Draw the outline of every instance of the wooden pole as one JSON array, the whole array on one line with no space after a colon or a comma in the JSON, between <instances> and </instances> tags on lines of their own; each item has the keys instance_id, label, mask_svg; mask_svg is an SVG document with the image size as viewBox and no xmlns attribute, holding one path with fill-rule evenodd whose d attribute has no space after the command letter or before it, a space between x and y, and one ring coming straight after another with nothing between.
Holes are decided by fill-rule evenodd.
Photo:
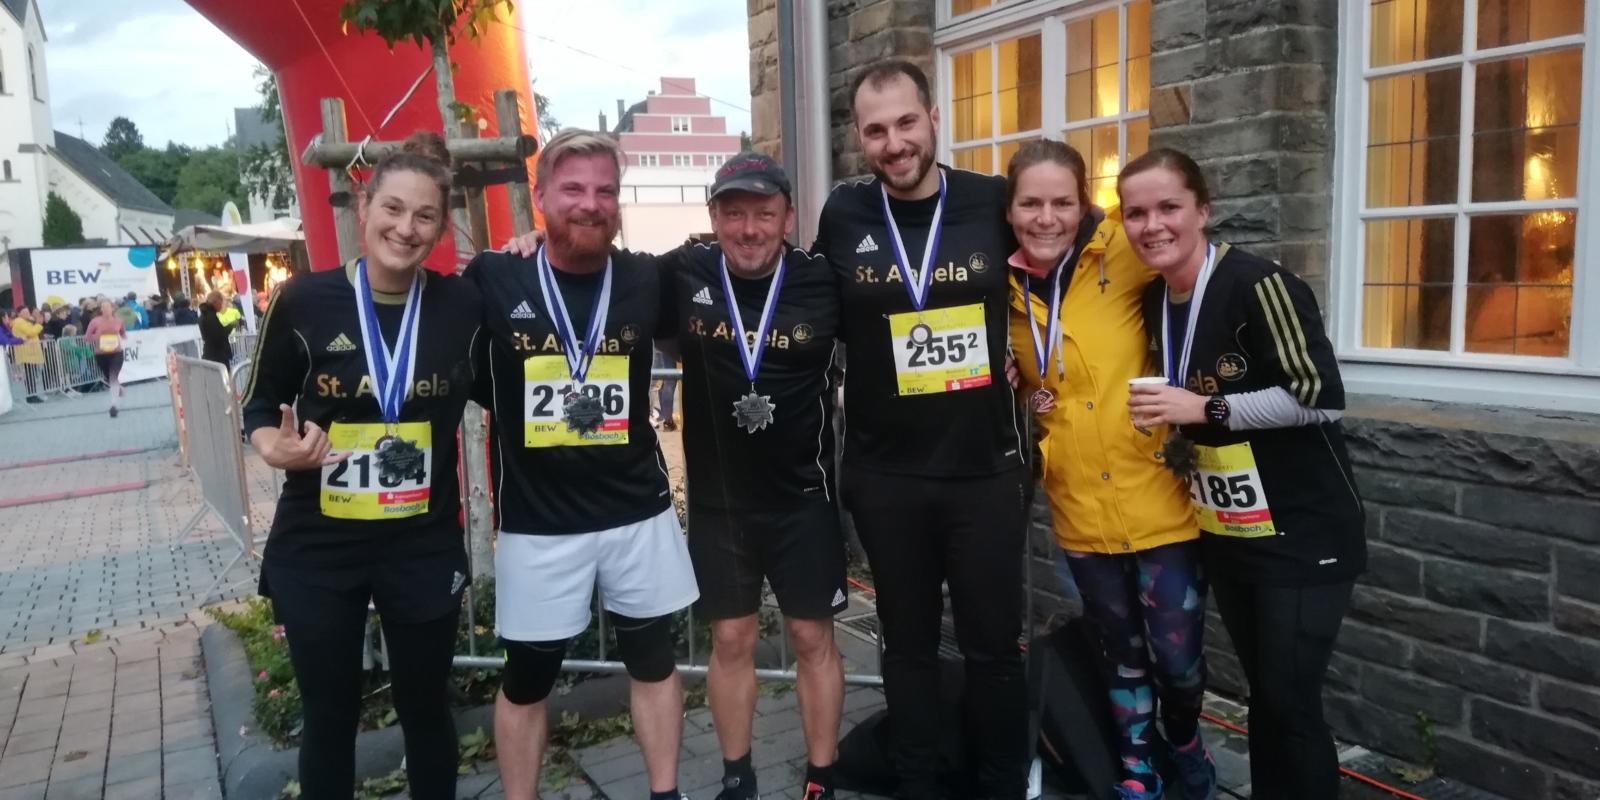
<instances>
[{"instance_id":1,"label":"wooden pole","mask_svg":"<svg viewBox=\"0 0 1600 800\"><path fill-rule=\"evenodd\" d=\"M484 139L475 138L461 139L450 137L447 146L456 161L487 161L501 163L519 163L532 156L538 147L537 139L524 135ZM305 165L329 168L343 167L351 162L358 150L358 143L345 141L333 142L324 137L322 142L314 142L302 152L301 159ZM370 141L361 150L368 163L375 163L404 146L402 141Z\"/></svg>"},{"instance_id":2,"label":"wooden pole","mask_svg":"<svg viewBox=\"0 0 1600 800\"><path fill-rule=\"evenodd\" d=\"M533 210L529 182L525 179L511 182L507 185L515 235L522 235L532 231L534 226ZM498 129L503 137L520 135L522 131L518 93L513 90L506 89L495 92L495 103Z\"/></svg>"},{"instance_id":3,"label":"wooden pole","mask_svg":"<svg viewBox=\"0 0 1600 800\"><path fill-rule=\"evenodd\" d=\"M486 195L483 187L464 187L464 193L469 224L468 229L475 246L473 254L493 248L494 244L490 240L490 236L486 205ZM475 141L479 133L477 126L469 120L459 122L458 134L461 138L456 142Z\"/></svg>"},{"instance_id":4,"label":"wooden pole","mask_svg":"<svg viewBox=\"0 0 1600 800\"><path fill-rule=\"evenodd\" d=\"M349 160L328 168L330 193L334 195L344 195L346 202L332 204L338 253L341 264L359 256L360 244L354 185L345 168ZM323 142L335 144L347 142L347 132L344 105L340 98L323 98L321 102L321 113L323 128Z\"/></svg>"}]
</instances>

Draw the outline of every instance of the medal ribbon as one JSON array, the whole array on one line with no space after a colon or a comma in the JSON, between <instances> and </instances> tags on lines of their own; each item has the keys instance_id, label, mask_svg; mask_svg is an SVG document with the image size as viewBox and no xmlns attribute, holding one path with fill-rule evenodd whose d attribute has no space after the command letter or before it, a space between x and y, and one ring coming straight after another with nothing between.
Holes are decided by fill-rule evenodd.
<instances>
[{"instance_id":1,"label":"medal ribbon","mask_svg":"<svg viewBox=\"0 0 1600 800\"><path fill-rule=\"evenodd\" d=\"M754 383L764 351L785 270L785 254L780 251L759 322L754 343L748 343L745 337L745 328L730 278L725 255L720 256L720 274L727 310L740 338L738 349L741 361L748 379Z\"/></svg>"},{"instance_id":2,"label":"medal ribbon","mask_svg":"<svg viewBox=\"0 0 1600 800\"><path fill-rule=\"evenodd\" d=\"M1059 346L1061 331L1060 309L1062 302L1061 284L1066 265L1076 251L1074 246L1068 250L1057 265L1053 278L1049 304L1049 319L1046 326L1045 339L1042 343L1037 324L1034 318L1030 276L1024 270L1024 301L1028 317L1041 384L1044 379L1052 350L1054 349L1059 376L1064 378L1064 361Z\"/></svg>"},{"instance_id":3,"label":"medal ribbon","mask_svg":"<svg viewBox=\"0 0 1600 800\"><path fill-rule=\"evenodd\" d=\"M1215 267L1216 246L1208 243L1206 259L1202 265L1191 296L1189 312L1185 327L1184 337L1176 365L1173 364L1174 350L1171 335L1171 288L1167 286L1162 311L1162 321L1163 365L1168 384L1182 389L1188 369L1196 328L1206 287Z\"/></svg>"},{"instance_id":4,"label":"medal ribbon","mask_svg":"<svg viewBox=\"0 0 1600 800\"><path fill-rule=\"evenodd\" d=\"M603 332L609 309L612 284L612 262L608 254L599 290L596 294L587 332L580 343L576 338L576 333L543 246L537 252L537 270L545 306L555 325L558 335L561 339L571 378L578 384L582 384L603 338Z\"/></svg>"},{"instance_id":5,"label":"medal ribbon","mask_svg":"<svg viewBox=\"0 0 1600 800\"><path fill-rule=\"evenodd\" d=\"M374 381L374 395L379 405L383 422L391 424L397 423L410 381L415 371L416 348L415 343L420 320L420 278L414 271L396 341L396 347L392 350L384 340L376 316L367 275L365 259L360 259L356 271L356 304L368 373Z\"/></svg>"},{"instance_id":6,"label":"medal ribbon","mask_svg":"<svg viewBox=\"0 0 1600 800\"><path fill-rule=\"evenodd\" d=\"M942 219L946 196L946 184L944 172L941 167L938 199L930 226L928 238L924 248L919 272L912 272L902 236L892 212L886 186L880 182L883 211L896 261L906 279L905 284L914 309L921 312L924 307L932 280L933 264L941 237Z\"/></svg>"}]
</instances>

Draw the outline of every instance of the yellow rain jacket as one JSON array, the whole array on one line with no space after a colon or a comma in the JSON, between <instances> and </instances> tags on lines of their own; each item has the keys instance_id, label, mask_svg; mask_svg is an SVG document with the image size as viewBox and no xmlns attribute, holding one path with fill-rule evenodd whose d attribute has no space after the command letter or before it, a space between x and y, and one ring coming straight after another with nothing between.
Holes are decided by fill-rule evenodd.
<instances>
[{"instance_id":1,"label":"yellow rain jacket","mask_svg":"<svg viewBox=\"0 0 1600 800\"><path fill-rule=\"evenodd\" d=\"M1061 373L1053 351L1041 383L1056 396L1054 410L1035 417L1042 434L1043 487L1049 498L1057 541L1063 549L1119 555L1199 538L1199 531L1187 487L1166 470L1160 454L1168 431L1164 425L1142 432L1134 427L1127 404L1130 378L1161 374L1152 356L1141 312L1142 293L1156 276L1135 257L1121 225L1120 209L1112 207L1080 255L1061 305ZM1025 398L1041 387L1027 307L1030 303L1041 342L1044 338L1050 312L1045 302L1024 290L1021 272L1011 269L1011 340Z\"/></svg>"},{"instance_id":2,"label":"yellow rain jacket","mask_svg":"<svg viewBox=\"0 0 1600 800\"><path fill-rule=\"evenodd\" d=\"M11 328L13 335L24 340L22 344L14 345L16 364L39 365L43 363L43 354L40 338L43 328L40 324L18 317L12 321Z\"/></svg>"}]
</instances>

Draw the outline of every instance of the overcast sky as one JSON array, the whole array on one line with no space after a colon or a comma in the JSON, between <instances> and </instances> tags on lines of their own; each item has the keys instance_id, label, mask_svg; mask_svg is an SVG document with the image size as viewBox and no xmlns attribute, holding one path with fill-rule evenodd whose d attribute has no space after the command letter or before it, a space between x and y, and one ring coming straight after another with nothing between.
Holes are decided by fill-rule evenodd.
<instances>
[{"instance_id":1,"label":"overcast sky","mask_svg":"<svg viewBox=\"0 0 1600 800\"><path fill-rule=\"evenodd\" d=\"M170 140L192 145L220 144L230 132L233 108L256 104L255 60L180 0L38 0L49 40L47 60L55 128L99 142L112 118L126 115L138 125L148 145L159 146ZM713 102L713 113L728 116L730 132L750 130L746 0L517 0L534 79L564 124L593 127L601 110L614 125L617 98L633 103L658 86L661 75L696 77L700 92L726 102Z\"/></svg>"}]
</instances>

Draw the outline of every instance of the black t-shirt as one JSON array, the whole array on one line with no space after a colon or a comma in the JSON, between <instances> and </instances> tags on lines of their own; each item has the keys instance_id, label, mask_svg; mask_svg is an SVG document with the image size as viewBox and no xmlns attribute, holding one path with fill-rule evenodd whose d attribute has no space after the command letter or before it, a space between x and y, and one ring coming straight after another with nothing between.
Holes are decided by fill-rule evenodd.
<instances>
[{"instance_id":1,"label":"black t-shirt","mask_svg":"<svg viewBox=\"0 0 1600 800\"><path fill-rule=\"evenodd\" d=\"M1219 515L1214 527L1229 527L1227 536L1207 529L1207 510L1200 510L1208 569L1238 580L1267 585L1309 585L1350 580L1365 568L1364 509L1356 489L1340 423L1237 432L1209 424L1182 426L1183 434L1204 448L1216 448L1218 461L1208 465L1202 457L1201 476L1190 492ZM1305 407L1341 411L1345 403L1341 376L1313 294L1300 278L1271 262L1231 247L1220 256L1202 298L1190 297L1186 312L1199 314L1185 384L1188 389L1202 395L1229 395L1282 387ZM1153 350L1165 356L1168 343L1161 342L1166 283L1158 278L1146 290L1144 312ZM1183 328L1177 315L1171 318L1173 350L1182 348ZM1254 476L1245 468L1253 460Z\"/></svg>"},{"instance_id":2,"label":"black t-shirt","mask_svg":"<svg viewBox=\"0 0 1600 800\"><path fill-rule=\"evenodd\" d=\"M350 519L323 513L324 483L333 503L387 503L390 512L407 512L417 496L376 500L371 493L389 487L381 481L370 448L355 447L344 463L318 469L287 471L270 534L269 553L275 559L337 563L370 560L377 557L448 550L461 546L456 430L473 384L471 342L477 334L483 309L476 288L457 278L424 273L412 382L400 412L400 423L423 423L430 448L426 513L376 519ZM333 452L346 451L334 430L360 424L381 426L382 415L369 376L355 300L352 262L343 269L296 275L277 291L260 324L253 372L242 398L244 433L281 424L280 402L293 404L300 423L313 422L335 439ZM374 311L386 344L394 348L404 309L405 296L375 294ZM358 502L345 490L364 489ZM421 436L408 427L406 436L420 442Z\"/></svg>"},{"instance_id":3,"label":"black t-shirt","mask_svg":"<svg viewBox=\"0 0 1600 800\"><path fill-rule=\"evenodd\" d=\"M1020 428L1013 392L1003 374L1009 339L1007 259L1016 247L1004 214L1004 180L944 167L948 186L941 233L924 311L951 315L919 331L913 307L885 219L880 182L875 179L839 185L830 195L821 214L815 251L828 260L839 281L842 301L841 338L846 344L845 433L844 460L848 465L901 474L948 477L991 475L1023 464ZM890 201L912 267L920 267L937 197L919 201ZM987 374L938 369L970 357L980 344L987 347ZM897 373L897 360L906 363L907 381ZM953 383L971 388L939 392Z\"/></svg>"},{"instance_id":4,"label":"black t-shirt","mask_svg":"<svg viewBox=\"0 0 1600 800\"><path fill-rule=\"evenodd\" d=\"M696 506L739 509L783 508L832 498L833 443L831 373L839 313L836 280L824 259L790 248L755 386L756 393L771 398L773 422L753 432L737 424L732 405L752 390L738 350L759 324L773 276L757 280L730 277L745 331L735 334L721 279L720 247L696 243L663 258L675 274L678 339L684 363L684 440L690 502Z\"/></svg>"},{"instance_id":5,"label":"black t-shirt","mask_svg":"<svg viewBox=\"0 0 1600 800\"><path fill-rule=\"evenodd\" d=\"M475 350L483 378L474 397L493 411L491 461L500 528L506 533L571 534L604 530L648 519L670 507L667 473L649 417L648 395L653 347L663 322L661 276L655 257L613 250L612 287L601 346L582 390L602 398L607 418L598 431L584 435L568 430L562 415L562 398L572 386L563 344L541 291L535 259L494 252L479 254L464 273L484 296L486 335ZM581 339L589 324L601 275L572 275L553 268L554 277Z\"/></svg>"}]
</instances>

